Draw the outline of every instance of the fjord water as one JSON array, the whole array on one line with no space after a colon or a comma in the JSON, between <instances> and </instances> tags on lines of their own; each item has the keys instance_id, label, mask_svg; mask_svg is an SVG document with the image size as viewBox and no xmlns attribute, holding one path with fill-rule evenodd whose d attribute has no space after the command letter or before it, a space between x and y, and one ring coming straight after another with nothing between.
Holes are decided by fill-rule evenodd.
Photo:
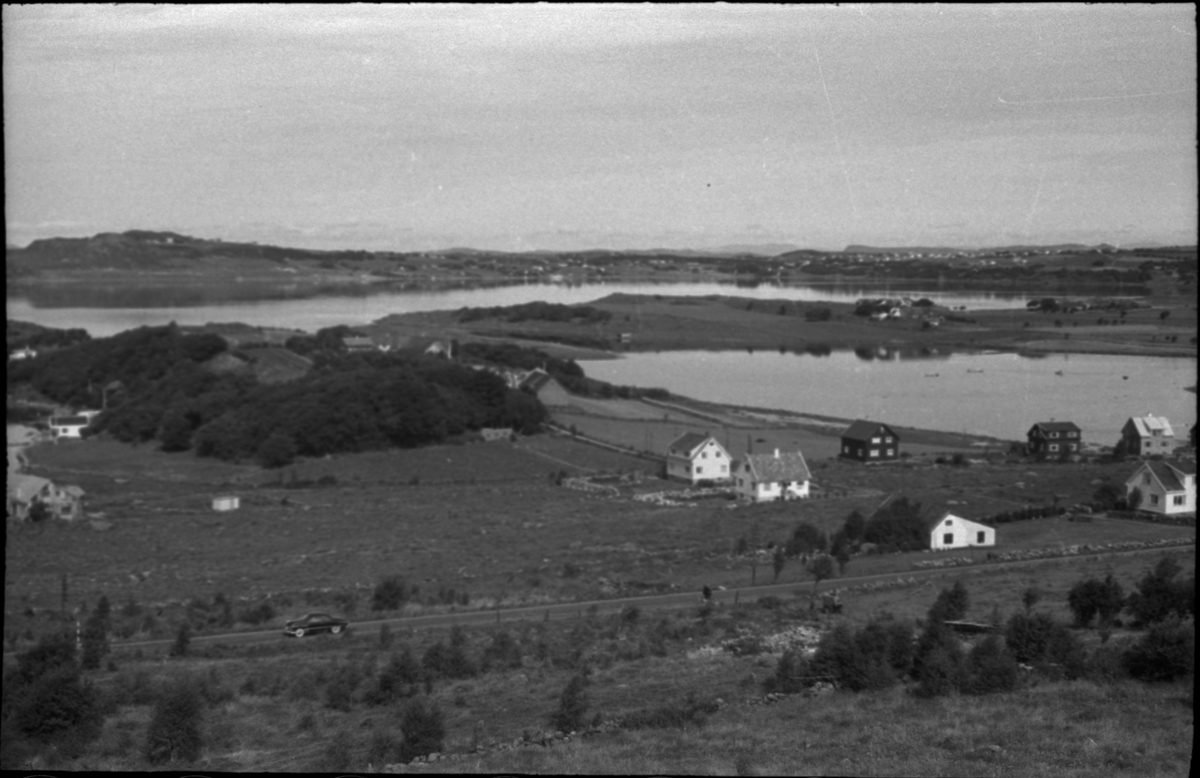
<instances>
[{"instance_id":1,"label":"fjord water","mask_svg":"<svg viewBox=\"0 0 1200 778\"><path fill-rule=\"evenodd\" d=\"M964 353L909 355L883 349L861 349L821 355L754 351L632 353L615 360L587 361L582 365L589 376L621 385L656 386L700 400L852 418L867 418L905 426L979 434L1019 441L1034 422L1054 420L1076 422L1086 443L1114 445L1127 418L1152 413L1168 417L1182 441L1196 418L1196 395L1184 389L1197 383L1197 359L1060 353L1030 358L1012 353Z\"/></svg>"},{"instance_id":2,"label":"fjord water","mask_svg":"<svg viewBox=\"0 0 1200 778\"><path fill-rule=\"evenodd\" d=\"M7 318L58 328L84 328L94 337L104 337L141 326L160 326L174 321L181 325L238 322L252 325L297 329L309 332L339 324L364 325L388 315L470 307L505 306L537 301L565 304L583 304L614 293L702 296L722 295L764 299L785 299L800 302L852 302L863 297L896 296L927 297L942 305L974 309L1023 307L1029 296L1019 293L998 293L981 290L929 289L837 284L801 286L763 284L748 286L725 283L591 283L583 284L527 284L498 287L431 291L415 290L347 293L300 298L214 301L203 296L196 297L146 289L130 290L129 294L114 294L112 290L79 291L38 298L7 297Z\"/></svg>"}]
</instances>

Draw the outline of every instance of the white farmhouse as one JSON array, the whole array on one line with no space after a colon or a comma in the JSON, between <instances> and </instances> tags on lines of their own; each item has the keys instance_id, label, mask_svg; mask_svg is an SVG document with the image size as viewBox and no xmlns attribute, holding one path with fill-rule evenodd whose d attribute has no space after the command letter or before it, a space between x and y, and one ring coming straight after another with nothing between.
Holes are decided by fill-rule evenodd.
<instances>
[{"instance_id":1,"label":"white farmhouse","mask_svg":"<svg viewBox=\"0 0 1200 778\"><path fill-rule=\"evenodd\" d=\"M1182 463L1174 464L1158 461L1147 461L1142 463L1125 483L1127 499L1137 488L1141 493L1141 503L1137 506L1139 510L1165 515L1195 513L1196 507L1195 468Z\"/></svg>"},{"instance_id":2,"label":"white farmhouse","mask_svg":"<svg viewBox=\"0 0 1200 778\"><path fill-rule=\"evenodd\" d=\"M686 433L670 444L666 459L666 473L669 478L675 478L694 483L702 481L728 481L731 474L731 459L727 451L711 435L695 433Z\"/></svg>"},{"instance_id":3,"label":"white farmhouse","mask_svg":"<svg viewBox=\"0 0 1200 778\"><path fill-rule=\"evenodd\" d=\"M735 467L736 489L740 497L752 502L761 502L809 498L811 475L801 452L781 452L776 448L773 454L747 454Z\"/></svg>"},{"instance_id":4,"label":"white farmhouse","mask_svg":"<svg viewBox=\"0 0 1200 778\"><path fill-rule=\"evenodd\" d=\"M943 550L987 546L994 546L996 542L995 528L968 520L947 512L930 528L930 550Z\"/></svg>"}]
</instances>

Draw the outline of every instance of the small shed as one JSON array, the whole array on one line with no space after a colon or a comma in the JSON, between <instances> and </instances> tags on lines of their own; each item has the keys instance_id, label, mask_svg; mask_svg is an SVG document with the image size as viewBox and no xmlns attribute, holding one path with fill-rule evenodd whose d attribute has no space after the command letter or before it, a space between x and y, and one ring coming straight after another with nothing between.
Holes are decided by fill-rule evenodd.
<instances>
[{"instance_id":1,"label":"small shed","mask_svg":"<svg viewBox=\"0 0 1200 778\"><path fill-rule=\"evenodd\" d=\"M227 495L223 496L214 497L212 503L212 509L215 511L228 511L237 510L240 506L240 501L238 496Z\"/></svg>"}]
</instances>

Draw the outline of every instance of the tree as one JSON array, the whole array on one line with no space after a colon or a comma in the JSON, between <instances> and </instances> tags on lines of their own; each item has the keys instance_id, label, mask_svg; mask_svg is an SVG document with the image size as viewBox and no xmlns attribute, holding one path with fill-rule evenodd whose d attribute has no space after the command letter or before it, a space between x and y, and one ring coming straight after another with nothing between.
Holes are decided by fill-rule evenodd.
<instances>
[{"instance_id":1,"label":"tree","mask_svg":"<svg viewBox=\"0 0 1200 778\"><path fill-rule=\"evenodd\" d=\"M1041 598L1041 592L1035 587L1031 586L1026 588L1022 595L1022 602L1028 614Z\"/></svg>"},{"instance_id":2,"label":"tree","mask_svg":"<svg viewBox=\"0 0 1200 778\"><path fill-rule=\"evenodd\" d=\"M1174 557L1165 557L1156 564L1154 569L1146 574L1137 585L1137 590L1128 597L1128 606L1138 623L1149 625L1165 619L1173 613L1183 618L1194 614L1194 597L1195 575L1186 580L1178 580L1182 568Z\"/></svg>"},{"instance_id":3,"label":"tree","mask_svg":"<svg viewBox=\"0 0 1200 778\"><path fill-rule=\"evenodd\" d=\"M1093 503L1096 508L1103 511L1115 510L1124 500L1124 495L1118 486L1111 483L1104 483L1099 486L1093 495ZM1119 444L1118 448L1123 449L1123 445Z\"/></svg>"},{"instance_id":4,"label":"tree","mask_svg":"<svg viewBox=\"0 0 1200 778\"><path fill-rule=\"evenodd\" d=\"M158 432L157 437L163 451L174 452L187 450L191 445L192 425L185 414L179 409L172 409L163 416Z\"/></svg>"},{"instance_id":5,"label":"tree","mask_svg":"<svg viewBox=\"0 0 1200 778\"><path fill-rule=\"evenodd\" d=\"M403 577L399 575L391 575L378 582L373 592L371 606L372 611L391 610L396 610L402 607L408 598L409 594Z\"/></svg>"},{"instance_id":6,"label":"tree","mask_svg":"<svg viewBox=\"0 0 1200 778\"><path fill-rule=\"evenodd\" d=\"M169 650L169 656L174 657L183 657L187 655L189 651L191 632L189 623L184 620L180 625L173 643Z\"/></svg>"},{"instance_id":7,"label":"tree","mask_svg":"<svg viewBox=\"0 0 1200 778\"><path fill-rule=\"evenodd\" d=\"M561 693L558 708L550 717L549 724L557 730L564 732L569 732L577 730L582 727L589 703L586 689L588 682L585 672L579 672L572 677Z\"/></svg>"},{"instance_id":8,"label":"tree","mask_svg":"<svg viewBox=\"0 0 1200 778\"><path fill-rule=\"evenodd\" d=\"M928 614L929 621L934 622L955 621L963 618L967 613L969 606L969 596L966 588L961 579L948 589L943 589L939 594Z\"/></svg>"},{"instance_id":9,"label":"tree","mask_svg":"<svg viewBox=\"0 0 1200 778\"><path fill-rule=\"evenodd\" d=\"M774 581L777 581L785 566L786 562L786 558L783 546L776 546L772 559L774 576Z\"/></svg>"},{"instance_id":10,"label":"tree","mask_svg":"<svg viewBox=\"0 0 1200 778\"><path fill-rule=\"evenodd\" d=\"M410 701L405 708L401 718L400 726L403 738L399 749L401 761L410 761L418 756L424 756L442 750L445 733L444 717L436 703L423 698L417 697Z\"/></svg>"},{"instance_id":11,"label":"tree","mask_svg":"<svg viewBox=\"0 0 1200 778\"><path fill-rule=\"evenodd\" d=\"M153 715L148 729L144 755L152 765L173 761L193 762L199 759L203 743L200 729L202 717L203 701L196 684L188 679L175 679L160 695L155 704Z\"/></svg>"},{"instance_id":12,"label":"tree","mask_svg":"<svg viewBox=\"0 0 1200 778\"><path fill-rule=\"evenodd\" d=\"M827 538L818 528L807 522L802 522L795 528L792 538L787 542L786 553L791 556L821 552L825 551L827 547Z\"/></svg>"},{"instance_id":13,"label":"tree","mask_svg":"<svg viewBox=\"0 0 1200 778\"><path fill-rule=\"evenodd\" d=\"M820 554L809 564L809 571L814 580L814 597L821 581L834 577L835 571L833 558L826 554Z\"/></svg>"},{"instance_id":14,"label":"tree","mask_svg":"<svg viewBox=\"0 0 1200 778\"><path fill-rule=\"evenodd\" d=\"M1125 599L1122 587L1109 573L1103 581L1093 578L1077 582L1068 593L1068 605L1072 612L1077 626L1088 627L1094 617L1099 616L1100 625L1105 626L1120 613L1125 603Z\"/></svg>"},{"instance_id":15,"label":"tree","mask_svg":"<svg viewBox=\"0 0 1200 778\"><path fill-rule=\"evenodd\" d=\"M262 443L257 452L257 457L261 465L266 468L275 468L284 467L293 463L297 452L296 443L290 435L277 432L272 434Z\"/></svg>"},{"instance_id":16,"label":"tree","mask_svg":"<svg viewBox=\"0 0 1200 778\"><path fill-rule=\"evenodd\" d=\"M1135 511L1139 509L1143 500L1143 493L1141 489L1135 486L1130 490L1126 499L1126 508L1131 511Z\"/></svg>"}]
</instances>

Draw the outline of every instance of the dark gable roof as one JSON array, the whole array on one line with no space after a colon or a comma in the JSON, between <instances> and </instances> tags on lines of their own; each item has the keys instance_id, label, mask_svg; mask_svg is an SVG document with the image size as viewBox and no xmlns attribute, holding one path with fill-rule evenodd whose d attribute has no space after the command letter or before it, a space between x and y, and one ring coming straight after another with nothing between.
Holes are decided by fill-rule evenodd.
<instances>
[{"instance_id":1,"label":"dark gable roof","mask_svg":"<svg viewBox=\"0 0 1200 778\"><path fill-rule=\"evenodd\" d=\"M864 442L868 442L882 428L899 442L899 437L888 425L878 422L863 420L856 420L842 434L842 439L847 439Z\"/></svg>"},{"instance_id":2,"label":"dark gable roof","mask_svg":"<svg viewBox=\"0 0 1200 778\"><path fill-rule=\"evenodd\" d=\"M683 435L671 443L668 450L672 452L680 451L686 456L691 454L701 445L711 438L712 435L690 432Z\"/></svg>"},{"instance_id":3,"label":"dark gable roof","mask_svg":"<svg viewBox=\"0 0 1200 778\"><path fill-rule=\"evenodd\" d=\"M1081 432L1080 428L1072 422L1043 422L1035 423L1029 432L1031 433L1036 429L1040 429L1044 432Z\"/></svg>"},{"instance_id":4,"label":"dark gable roof","mask_svg":"<svg viewBox=\"0 0 1200 778\"><path fill-rule=\"evenodd\" d=\"M1195 467L1182 463L1178 466L1158 461L1149 461L1143 464L1152 471L1166 490L1172 492L1186 490L1183 482L1186 475L1195 475Z\"/></svg>"}]
</instances>

